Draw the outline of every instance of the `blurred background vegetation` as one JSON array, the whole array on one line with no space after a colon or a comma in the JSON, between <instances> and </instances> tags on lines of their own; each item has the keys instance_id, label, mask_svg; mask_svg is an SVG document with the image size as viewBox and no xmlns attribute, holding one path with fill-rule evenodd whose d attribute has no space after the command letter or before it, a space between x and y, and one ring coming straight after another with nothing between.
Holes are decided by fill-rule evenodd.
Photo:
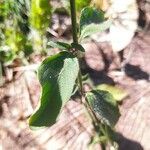
<instances>
[{"instance_id":1,"label":"blurred background vegetation","mask_svg":"<svg viewBox=\"0 0 150 150\"><path fill-rule=\"evenodd\" d=\"M63 0L60 7L56 9L57 8L51 6L49 1L47 0L3 0L1 1L0 2L0 59L1 63L10 64L14 60L17 58L21 59L23 64L24 63L28 63L24 60L24 58L28 59L28 58L33 52L37 53L46 52L46 43L48 40L49 36L47 36L47 32L49 27L51 27L52 23L51 17L52 13L59 12L63 12L68 13L68 11L69 5L67 0ZM91 1L88 0L84 1L78 0L77 3L77 10L79 11Z\"/></svg>"},{"instance_id":2,"label":"blurred background vegetation","mask_svg":"<svg viewBox=\"0 0 150 150\"><path fill-rule=\"evenodd\" d=\"M63 21L64 15L69 18L69 1L67 0L47 1L49 0L1 0L0 3L0 82L2 83L3 68L10 66L17 66L26 65L33 61L34 56L38 55L43 56L47 55L48 50L47 43L51 38L52 36L57 38L61 37L64 31L62 31L64 22ZM79 13L83 7L87 6L90 2L90 0L83 1L81 0L77 0L77 9ZM71 22L66 19L69 23L69 26ZM50 29L53 27L54 30ZM58 16L59 14L59 18L57 18Z\"/></svg>"}]
</instances>

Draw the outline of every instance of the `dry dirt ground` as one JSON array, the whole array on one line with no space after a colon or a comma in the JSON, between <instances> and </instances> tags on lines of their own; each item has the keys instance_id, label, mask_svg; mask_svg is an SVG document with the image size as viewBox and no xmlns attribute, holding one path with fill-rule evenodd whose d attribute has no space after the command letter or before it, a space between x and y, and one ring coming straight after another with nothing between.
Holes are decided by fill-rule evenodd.
<instances>
[{"instance_id":1,"label":"dry dirt ground","mask_svg":"<svg viewBox=\"0 0 150 150\"><path fill-rule=\"evenodd\" d=\"M58 122L50 128L34 131L30 130L27 121L28 117L30 116L38 102L40 94L40 87L35 72L31 70L18 71L11 82L0 88L0 150L71 150L86 150L91 137L93 133L93 128L84 114L84 108L80 105L79 101L70 101L64 109ZM128 97L124 100L120 106L121 116L117 125L115 126L119 136L119 140L120 150L150 150L150 113L149 115L150 107L150 84L149 80L150 70L150 35L142 33L137 35L136 36L131 43L124 51L124 56L123 71L119 71L120 65L118 62L117 56L110 54L110 48L105 43L100 45L93 43L86 44L86 52L83 70L83 72L89 72L91 79L93 79L94 84L106 83L115 84L127 91ZM99 145L94 149L100 149Z\"/></svg>"}]
</instances>

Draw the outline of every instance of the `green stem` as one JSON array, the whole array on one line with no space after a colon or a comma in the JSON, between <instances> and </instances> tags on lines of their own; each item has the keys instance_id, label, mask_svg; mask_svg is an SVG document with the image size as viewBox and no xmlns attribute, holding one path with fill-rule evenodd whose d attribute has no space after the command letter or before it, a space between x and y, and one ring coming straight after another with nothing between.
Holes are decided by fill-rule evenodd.
<instances>
[{"instance_id":1,"label":"green stem","mask_svg":"<svg viewBox=\"0 0 150 150\"><path fill-rule=\"evenodd\" d=\"M92 110L88 102L85 98L85 93L84 95L83 87L82 78L81 69L79 69L78 80L79 87L81 95L81 101L85 107L89 115L92 120L95 130L97 133L97 128L99 124L99 120L97 118L95 114ZM72 31L73 43L79 44L78 43L77 29L76 14L76 9L75 0L70 0L71 17L72 27ZM102 149L105 150L105 144L102 143ZM78 50L76 49L75 49L76 51ZM78 59L79 61L79 58Z\"/></svg>"},{"instance_id":2,"label":"green stem","mask_svg":"<svg viewBox=\"0 0 150 150\"><path fill-rule=\"evenodd\" d=\"M79 69L78 80L80 91L82 96L84 96L83 87L82 78L81 69Z\"/></svg>"},{"instance_id":3,"label":"green stem","mask_svg":"<svg viewBox=\"0 0 150 150\"><path fill-rule=\"evenodd\" d=\"M75 0L70 0L70 4L71 14L72 30L72 34L73 40L74 43L78 44L77 28L76 15L76 9ZM80 91L82 96L84 96L83 89L82 78L81 69L79 69L78 79L79 87Z\"/></svg>"},{"instance_id":4,"label":"green stem","mask_svg":"<svg viewBox=\"0 0 150 150\"><path fill-rule=\"evenodd\" d=\"M97 125L99 123L89 104L85 98L85 93L84 95L83 87L82 78L81 69L79 69L78 79L79 87L81 94L81 98L82 96L81 100L84 105L89 113L91 117L91 118L93 121L94 125ZM78 44L77 29L76 14L76 9L75 0L70 0L71 16L72 26L72 30L73 42L77 44ZM78 59L79 61L79 58Z\"/></svg>"},{"instance_id":5,"label":"green stem","mask_svg":"<svg viewBox=\"0 0 150 150\"><path fill-rule=\"evenodd\" d=\"M82 97L81 100L87 111L91 119L92 119L93 125L95 129L96 132L97 130L97 126L98 128L99 121L96 116L94 112L92 110L88 102L85 98L85 93L84 95L83 87L82 78L81 69L79 69L78 79L79 89L80 89L81 97ZM77 44L78 44L77 29L76 15L76 11L75 0L70 0L71 16L72 26L72 30L73 42ZM79 61L79 58L78 59Z\"/></svg>"},{"instance_id":6,"label":"green stem","mask_svg":"<svg viewBox=\"0 0 150 150\"><path fill-rule=\"evenodd\" d=\"M70 0L71 16L72 25L72 29L73 41L75 43L78 43L77 31L77 27L76 16L76 9L75 0Z\"/></svg>"}]
</instances>

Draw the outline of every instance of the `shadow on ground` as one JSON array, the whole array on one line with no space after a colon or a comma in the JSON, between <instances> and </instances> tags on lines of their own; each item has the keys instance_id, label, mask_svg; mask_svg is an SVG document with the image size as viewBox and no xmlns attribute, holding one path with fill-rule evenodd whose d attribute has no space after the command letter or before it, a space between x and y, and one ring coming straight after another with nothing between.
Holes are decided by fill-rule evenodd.
<instances>
[{"instance_id":1,"label":"shadow on ground","mask_svg":"<svg viewBox=\"0 0 150 150\"><path fill-rule=\"evenodd\" d=\"M135 141L128 139L119 133L117 133L118 138L119 150L144 150L144 149L141 144Z\"/></svg>"},{"instance_id":2,"label":"shadow on ground","mask_svg":"<svg viewBox=\"0 0 150 150\"><path fill-rule=\"evenodd\" d=\"M126 75L134 79L135 80L143 79L148 80L149 80L149 74L146 72L142 70L141 70L139 66L135 66L130 64L126 64L125 69L125 71Z\"/></svg>"}]
</instances>

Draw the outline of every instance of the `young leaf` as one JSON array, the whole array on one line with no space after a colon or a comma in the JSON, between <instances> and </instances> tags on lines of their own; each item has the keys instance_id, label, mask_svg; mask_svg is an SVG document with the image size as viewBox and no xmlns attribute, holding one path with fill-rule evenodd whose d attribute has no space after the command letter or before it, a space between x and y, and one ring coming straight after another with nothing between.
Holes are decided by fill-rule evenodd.
<instances>
[{"instance_id":1,"label":"young leaf","mask_svg":"<svg viewBox=\"0 0 150 150\"><path fill-rule=\"evenodd\" d=\"M105 84L100 84L102 85L98 85L97 88L97 89L102 90L108 91L108 92L112 94L112 95L116 101L121 101L127 96L127 92L123 90L122 89L111 85Z\"/></svg>"},{"instance_id":2,"label":"young leaf","mask_svg":"<svg viewBox=\"0 0 150 150\"><path fill-rule=\"evenodd\" d=\"M68 50L72 47L68 44L63 42L56 42L50 41L50 43L49 41L47 45L53 47L53 48L57 48L61 50Z\"/></svg>"},{"instance_id":3,"label":"young leaf","mask_svg":"<svg viewBox=\"0 0 150 150\"><path fill-rule=\"evenodd\" d=\"M118 120L120 115L118 106L117 105L116 101L115 101L110 93L106 91L95 90L91 90L93 91L87 93L86 95L86 99L87 99L91 107L95 113L97 117L103 121L108 125L112 127L115 125Z\"/></svg>"},{"instance_id":4,"label":"young leaf","mask_svg":"<svg viewBox=\"0 0 150 150\"><path fill-rule=\"evenodd\" d=\"M85 52L85 50L81 44L73 43L71 43L71 47L76 49L77 50L82 51L80 52Z\"/></svg>"},{"instance_id":5,"label":"young leaf","mask_svg":"<svg viewBox=\"0 0 150 150\"><path fill-rule=\"evenodd\" d=\"M66 103L69 99L71 97L76 78L77 78L78 73L79 69L79 66L77 58L73 56L73 55L66 51L64 51L52 56L51 56L44 60L40 67L38 71L38 76L40 83L42 87L42 91L41 100L38 108L35 113L31 116L29 120L29 125L32 127L52 126L57 120L62 108Z\"/></svg>"},{"instance_id":6,"label":"young leaf","mask_svg":"<svg viewBox=\"0 0 150 150\"><path fill-rule=\"evenodd\" d=\"M91 35L97 33L107 30L110 26L112 22L112 20L109 20L105 21L103 23L99 24L93 24L93 23L89 25L88 25L81 31L80 40L81 41L86 37Z\"/></svg>"},{"instance_id":7,"label":"young leaf","mask_svg":"<svg viewBox=\"0 0 150 150\"><path fill-rule=\"evenodd\" d=\"M90 36L92 34L106 30L110 26L111 22L110 20L105 21L104 14L104 12L99 10L95 8L89 7L87 7L83 9L81 13L80 22L80 40L86 37L86 36Z\"/></svg>"},{"instance_id":8,"label":"young leaf","mask_svg":"<svg viewBox=\"0 0 150 150\"><path fill-rule=\"evenodd\" d=\"M81 30L86 26L92 23L98 24L104 21L105 20L104 16L104 12L96 9L97 8L90 7L86 7L82 10L80 20L80 30Z\"/></svg>"}]
</instances>

